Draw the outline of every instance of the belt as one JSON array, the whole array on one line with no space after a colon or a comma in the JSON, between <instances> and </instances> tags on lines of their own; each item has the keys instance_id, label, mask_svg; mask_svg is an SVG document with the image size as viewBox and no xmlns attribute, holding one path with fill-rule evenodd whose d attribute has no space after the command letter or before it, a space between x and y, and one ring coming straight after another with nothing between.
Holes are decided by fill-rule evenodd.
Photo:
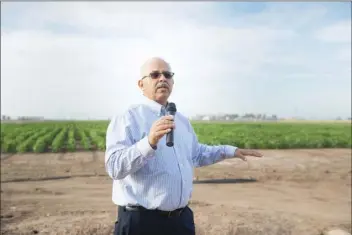
<instances>
[{"instance_id":1,"label":"belt","mask_svg":"<svg viewBox=\"0 0 352 235\"><path fill-rule=\"evenodd\" d=\"M187 206L182 208L176 209L172 211L165 211L157 209L148 209L141 206L134 206L130 205L128 206L123 206L121 207L125 210L123 211L151 211L156 212L161 215L164 216L168 217L172 217L177 216L175 217L181 216L182 212L187 208Z\"/></svg>"}]
</instances>

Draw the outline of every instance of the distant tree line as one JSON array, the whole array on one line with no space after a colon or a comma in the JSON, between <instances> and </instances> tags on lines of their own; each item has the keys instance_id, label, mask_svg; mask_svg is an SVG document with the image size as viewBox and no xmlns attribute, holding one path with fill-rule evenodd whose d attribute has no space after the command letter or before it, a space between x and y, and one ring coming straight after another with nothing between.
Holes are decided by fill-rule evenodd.
<instances>
[{"instance_id":1,"label":"distant tree line","mask_svg":"<svg viewBox=\"0 0 352 235\"><path fill-rule=\"evenodd\" d=\"M237 121L246 120L264 120L273 121L281 119L276 115L274 114L271 115L263 114L246 113L242 115L238 114L229 114L207 115L197 115L190 118L193 120L200 120L221 121L234 121L239 120ZM1 120L22 120L20 121L27 120L48 120L43 117L31 116L25 116L13 117L6 115L1 115ZM340 117L338 117L334 120L344 120L344 119ZM345 119L346 120L352 120L352 116ZM297 119L304 120L304 118L291 118L293 119ZM111 118L106 119L109 121L110 119Z\"/></svg>"},{"instance_id":2,"label":"distant tree line","mask_svg":"<svg viewBox=\"0 0 352 235\"><path fill-rule=\"evenodd\" d=\"M243 115L235 114L231 114L211 115L197 115L191 119L195 120L208 120L215 121L213 120L220 121L225 121L244 120L278 120L278 119L277 115L273 114L274 115L259 114L247 113Z\"/></svg>"},{"instance_id":3,"label":"distant tree line","mask_svg":"<svg viewBox=\"0 0 352 235\"><path fill-rule=\"evenodd\" d=\"M10 116L5 115L1 115L1 120L44 120L44 117L30 116L20 116L16 118L14 118Z\"/></svg>"},{"instance_id":4,"label":"distant tree line","mask_svg":"<svg viewBox=\"0 0 352 235\"><path fill-rule=\"evenodd\" d=\"M11 117L10 116L2 115L1 116L1 120L11 120Z\"/></svg>"},{"instance_id":5,"label":"distant tree line","mask_svg":"<svg viewBox=\"0 0 352 235\"><path fill-rule=\"evenodd\" d=\"M232 114L202 115L197 115L190 118L193 120L199 120L220 121L239 121L244 120L242 121L249 120L260 120L275 121L281 119L286 119L288 118L279 118L278 115L274 114L269 115L265 114L246 113L242 115L238 114ZM344 119L340 117L336 117L335 120L352 120L351 117ZM296 117L293 117L288 119L304 120L306 119L304 118Z\"/></svg>"}]
</instances>

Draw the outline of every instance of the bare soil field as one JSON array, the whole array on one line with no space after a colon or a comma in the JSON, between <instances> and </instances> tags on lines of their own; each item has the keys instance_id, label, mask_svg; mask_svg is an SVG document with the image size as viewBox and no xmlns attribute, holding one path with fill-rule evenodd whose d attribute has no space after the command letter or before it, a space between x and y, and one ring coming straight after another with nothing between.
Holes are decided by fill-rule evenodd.
<instances>
[{"instance_id":1,"label":"bare soil field","mask_svg":"<svg viewBox=\"0 0 352 235\"><path fill-rule=\"evenodd\" d=\"M330 229L339 228L351 233L351 149L321 149L317 150L263 150L264 159L249 159L248 163L237 159L230 159L211 166L195 169L194 190L190 206L194 212L198 235L247 235L251 234L278 235L318 235ZM112 233L117 214L116 207L111 200L111 190L112 182L105 172L103 152L76 152L78 153L1 155L1 235L32 234L108 235Z\"/></svg>"}]
</instances>

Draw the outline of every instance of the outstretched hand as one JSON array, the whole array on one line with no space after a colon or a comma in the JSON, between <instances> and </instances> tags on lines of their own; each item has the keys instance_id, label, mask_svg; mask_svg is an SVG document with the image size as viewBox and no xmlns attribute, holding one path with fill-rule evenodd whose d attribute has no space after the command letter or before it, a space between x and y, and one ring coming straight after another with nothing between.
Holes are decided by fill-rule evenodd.
<instances>
[{"instance_id":1,"label":"outstretched hand","mask_svg":"<svg viewBox=\"0 0 352 235\"><path fill-rule=\"evenodd\" d=\"M235 156L234 157L242 159L243 161L247 161L247 156L259 157L263 157L263 154L260 153L254 150L247 149L243 149L238 148L235 152Z\"/></svg>"}]
</instances>

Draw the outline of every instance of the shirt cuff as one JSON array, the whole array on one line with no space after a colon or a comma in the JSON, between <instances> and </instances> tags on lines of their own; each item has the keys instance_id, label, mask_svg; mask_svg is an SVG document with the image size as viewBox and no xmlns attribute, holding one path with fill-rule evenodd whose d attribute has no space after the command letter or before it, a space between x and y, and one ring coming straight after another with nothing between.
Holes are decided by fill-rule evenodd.
<instances>
[{"instance_id":1,"label":"shirt cuff","mask_svg":"<svg viewBox=\"0 0 352 235\"><path fill-rule=\"evenodd\" d=\"M225 154L227 158L234 158L235 156L235 152L237 149L237 147L231 146L227 146L229 145L225 146Z\"/></svg>"},{"instance_id":2,"label":"shirt cuff","mask_svg":"<svg viewBox=\"0 0 352 235\"><path fill-rule=\"evenodd\" d=\"M154 157L155 150L153 149L149 143L147 135L146 137L140 140L136 145L137 148L140 152L143 157L144 158L148 159Z\"/></svg>"}]
</instances>

